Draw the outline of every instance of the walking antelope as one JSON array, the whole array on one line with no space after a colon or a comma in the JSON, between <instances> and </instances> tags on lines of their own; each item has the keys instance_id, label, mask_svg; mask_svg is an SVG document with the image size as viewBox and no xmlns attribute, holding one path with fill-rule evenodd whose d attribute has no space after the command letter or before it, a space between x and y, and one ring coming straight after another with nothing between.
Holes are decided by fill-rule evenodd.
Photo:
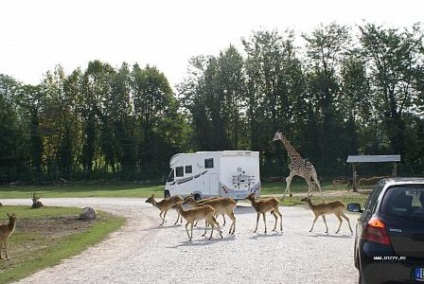
<instances>
[{"instance_id":1,"label":"walking antelope","mask_svg":"<svg viewBox=\"0 0 424 284\"><path fill-rule=\"evenodd\" d=\"M163 222L159 225L163 225L165 223L165 219L168 211L174 207L178 202L182 202L183 200L179 195L173 196L162 200L158 202L154 199L154 194L152 194L152 196L148 198L145 202L148 203L152 204L152 205L160 210L160 214L159 215L162 221ZM178 214L176 222L173 224L175 225L177 224L180 218L180 214L177 209L177 214ZM182 218L181 221L182 223Z\"/></svg>"},{"instance_id":2,"label":"walking antelope","mask_svg":"<svg viewBox=\"0 0 424 284\"><path fill-rule=\"evenodd\" d=\"M313 221L312 226L309 232L312 232L315 223L321 215L323 219L326 227L326 233L328 233L328 228L325 216L327 214L335 214L339 221L339 227L335 233L337 234L341 228L342 220L342 216L348 223L352 235L353 233L349 219L343 212L345 207L344 203L338 200L325 203L321 203L314 205L311 201L310 197L306 197L300 200L306 203L313 212L315 216Z\"/></svg>"},{"instance_id":3,"label":"walking antelope","mask_svg":"<svg viewBox=\"0 0 424 284\"><path fill-rule=\"evenodd\" d=\"M279 202L277 198L273 197L268 198L259 200L256 199L254 193L250 193L245 199L250 200L253 207L256 210L257 214L257 218L256 227L254 232L256 232L258 228L258 224L260 216L262 213L265 226L265 231L263 232L267 233L266 218L266 213L269 212L273 215L275 219L275 223L273 231L275 231L277 226L278 216L280 219L280 231L282 231L282 215L279 210Z\"/></svg>"}]
</instances>

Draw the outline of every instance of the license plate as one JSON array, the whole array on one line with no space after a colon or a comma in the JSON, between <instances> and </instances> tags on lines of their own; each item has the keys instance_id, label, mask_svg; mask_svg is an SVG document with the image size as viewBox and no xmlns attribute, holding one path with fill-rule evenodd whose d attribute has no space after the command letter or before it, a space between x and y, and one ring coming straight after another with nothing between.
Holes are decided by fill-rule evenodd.
<instances>
[{"instance_id":1,"label":"license plate","mask_svg":"<svg viewBox=\"0 0 424 284\"><path fill-rule=\"evenodd\" d=\"M423 267L419 267L414 269L414 277L415 281L419 281L424 282L424 269Z\"/></svg>"}]
</instances>

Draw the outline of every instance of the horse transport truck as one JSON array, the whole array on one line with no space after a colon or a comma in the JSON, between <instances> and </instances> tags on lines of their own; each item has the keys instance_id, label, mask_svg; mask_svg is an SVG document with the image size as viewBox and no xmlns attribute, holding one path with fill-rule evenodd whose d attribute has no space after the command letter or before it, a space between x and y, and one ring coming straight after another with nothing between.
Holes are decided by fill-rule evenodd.
<instances>
[{"instance_id":1,"label":"horse transport truck","mask_svg":"<svg viewBox=\"0 0 424 284\"><path fill-rule=\"evenodd\" d=\"M192 194L196 200L215 196L230 197L236 200L245 199L251 192L260 195L261 185L259 167L259 152L255 151L233 150L227 150L225 151L204 151L192 153L179 153L173 156L170 160L170 166L171 170L166 180L164 195L166 198L171 196L178 195L184 197Z\"/></svg>"}]
</instances>

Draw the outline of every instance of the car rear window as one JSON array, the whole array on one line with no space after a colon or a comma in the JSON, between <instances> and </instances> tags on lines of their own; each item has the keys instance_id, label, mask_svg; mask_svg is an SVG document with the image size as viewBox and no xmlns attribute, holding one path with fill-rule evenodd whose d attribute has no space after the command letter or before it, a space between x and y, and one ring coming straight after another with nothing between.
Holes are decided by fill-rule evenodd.
<instances>
[{"instance_id":1,"label":"car rear window","mask_svg":"<svg viewBox=\"0 0 424 284\"><path fill-rule=\"evenodd\" d=\"M385 194L383 198L381 211L383 214L399 216L408 217L413 217L424 218L424 185L406 185L404 186L394 186L388 189Z\"/></svg>"}]
</instances>

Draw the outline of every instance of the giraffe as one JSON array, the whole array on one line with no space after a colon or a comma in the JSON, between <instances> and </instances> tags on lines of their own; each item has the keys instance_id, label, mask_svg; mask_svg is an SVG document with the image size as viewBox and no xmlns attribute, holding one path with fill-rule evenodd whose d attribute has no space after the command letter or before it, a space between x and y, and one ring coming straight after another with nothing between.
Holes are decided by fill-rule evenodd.
<instances>
[{"instance_id":1,"label":"giraffe","mask_svg":"<svg viewBox=\"0 0 424 284\"><path fill-rule=\"evenodd\" d=\"M318 187L318 188L321 193L321 188L320 184L318 180L316 171L312 163L302 158L300 154L296 151L284 135L279 131L277 131L274 136L273 141L277 141L280 140L283 144L286 150L291 161L289 165L290 174L286 179L287 186L282 198L284 198L288 190L290 198L292 196L290 186L292 179L296 175L304 178L308 185L308 195L310 195L313 188L313 183L312 185L311 178Z\"/></svg>"}]
</instances>

